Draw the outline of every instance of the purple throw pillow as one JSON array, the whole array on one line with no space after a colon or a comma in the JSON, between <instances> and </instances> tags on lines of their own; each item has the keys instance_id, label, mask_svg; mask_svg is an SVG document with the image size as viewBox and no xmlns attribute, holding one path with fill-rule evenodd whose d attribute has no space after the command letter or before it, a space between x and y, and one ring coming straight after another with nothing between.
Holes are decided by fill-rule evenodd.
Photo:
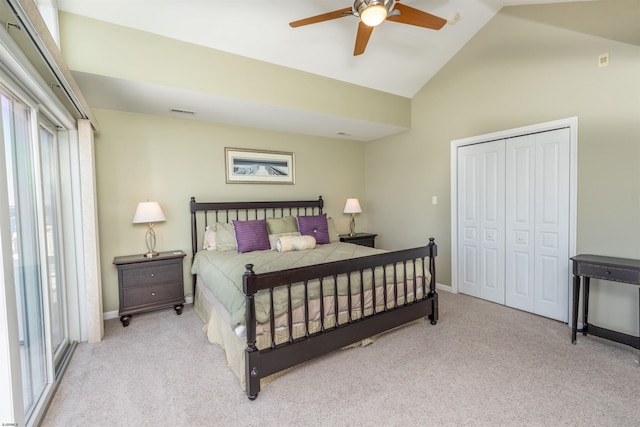
<instances>
[{"instance_id":1,"label":"purple throw pillow","mask_svg":"<svg viewBox=\"0 0 640 427\"><path fill-rule=\"evenodd\" d=\"M232 222L234 227L237 249L238 253L249 252L259 250L271 250L268 234L266 222L265 220L251 220L243 221L233 220Z\"/></svg>"},{"instance_id":2,"label":"purple throw pillow","mask_svg":"<svg viewBox=\"0 0 640 427\"><path fill-rule=\"evenodd\" d=\"M303 235L313 236L315 239L317 244L326 244L330 243L326 213L321 215L309 216L298 216L298 224L299 232Z\"/></svg>"}]
</instances>

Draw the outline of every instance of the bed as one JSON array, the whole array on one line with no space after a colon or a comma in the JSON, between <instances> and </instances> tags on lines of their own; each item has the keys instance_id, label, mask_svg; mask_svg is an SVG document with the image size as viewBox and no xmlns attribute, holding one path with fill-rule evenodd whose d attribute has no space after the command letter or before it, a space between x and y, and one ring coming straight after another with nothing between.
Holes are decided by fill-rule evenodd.
<instances>
[{"instance_id":1,"label":"bed","mask_svg":"<svg viewBox=\"0 0 640 427\"><path fill-rule=\"evenodd\" d=\"M237 375L250 400L254 400L265 383L288 369L322 355L348 346L369 344L377 335L411 322L428 319L434 326L438 319L438 296L436 292L435 258L438 250L433 238L423 247L390 252L339 241L332 219L323 214L324 199L299 201L213 202L197 202L193 196L190 201L193 260L191 270L194 280L194 308L204 323L204 330L210 342L220 345L224 349L229 368Z\"/></svg>"}]
</instances>

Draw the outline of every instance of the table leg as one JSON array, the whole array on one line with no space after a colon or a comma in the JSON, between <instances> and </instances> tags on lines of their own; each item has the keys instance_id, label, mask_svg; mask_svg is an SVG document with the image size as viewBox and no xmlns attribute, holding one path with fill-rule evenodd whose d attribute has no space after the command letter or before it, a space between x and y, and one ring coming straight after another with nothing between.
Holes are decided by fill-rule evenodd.
<instances>
[{"instance_id":1,"label":"table leg","mask_svg":"<svg viewBox=\"0 0 640 427\"><path fill-rule=\"evenodd\" d=\"M580 284L580 276L574 275L573 282L573 305L572 328L572 332L571 336L572 344L576 344L577 325L578 315L579 302Z\"/></svg>"},{"instance_id":2,"label":"table leg","mask_svg":"<svg viewBox=\"0 0 640 427\"><path fill-rule=\"evenodd\" d=\"M588 332L588 310L589 304L590 282L590 277L584 277L583 303L583 329L582 327L583 336L586 336Z\"/></svg>"}]
</instances>

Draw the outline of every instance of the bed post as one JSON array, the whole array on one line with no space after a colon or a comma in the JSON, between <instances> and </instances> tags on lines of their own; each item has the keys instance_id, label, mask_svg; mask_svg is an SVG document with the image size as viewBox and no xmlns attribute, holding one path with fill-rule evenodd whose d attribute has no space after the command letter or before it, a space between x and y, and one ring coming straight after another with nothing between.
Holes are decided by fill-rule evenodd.
<instances>
[{"instance_id":1,"label":"bed post","mask_svg":"<svg viewBox=\"0 0 640 427\"><path fill-rule=\"evenodd\" d=\"M255 278L255 273L253 270L253 264L246 264L243 276L243 287L246 298L246 317L245 315L247 347L245 351L245 372L246 392L249 399L254 400L256 399L260 390L260 371L259 362L260 354L256 346L256 329L255 306L254 296L256 291L253 282Z\"/></svg>"},{"instance_id":2,"label":"bed post","mask_svg":"<svg viewBox=\"0 0 640 427\"><path fill-rule=\"evenodd\" d=\"M435 243L434 238L429 238L429 265L429 269L431 277L429 289L429 296L433 298L433 313L429 316L432 325L436 325L438 318L438 295L436 291L436 275L435 258L437 255L437 246Z\"/></svg>"},{"instance_id":3,"label":"bed post","mask_svg":"<svg viewBox=\"0 0 640 427\"><path fill-rule=\"evenodd\" d=\"M197 233L196 214L197 208L196 204L195 197L192 196L190 200L191 221L192 247L192 254L191 263L193 264L196 252L197 252ZM193 280L192 288L192 292L194 304L195 304L196 286L196 275L192 275L192 282Z\"/></svg>"}]
</instances>

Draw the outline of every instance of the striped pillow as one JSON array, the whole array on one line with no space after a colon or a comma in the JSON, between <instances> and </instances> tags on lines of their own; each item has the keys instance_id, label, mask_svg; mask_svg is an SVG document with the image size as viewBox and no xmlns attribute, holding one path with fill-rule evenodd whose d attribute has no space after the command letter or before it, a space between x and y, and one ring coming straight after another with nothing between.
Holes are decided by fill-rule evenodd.
<instances>
[{"instance_id":1,"label":"striped pillow","mask_svg":"<svg viewBox=\"0 0 640 427\"><path fill-rule=\"evenodd\" d=\"M310 216L297 216L299 232L303 235L313 236L315 239L317 244L326 244L330 243L326 214Z\"/></svg>"},{"instance_id":2,"label":"striped pillow","mask_svg":"<svg viewBox=\"0 0 640 427\"><path fill-rule=\"evenodd\" d=\"M242 221L234 220L232 221L234 229L237 248L238 253L249 252L259 250L270 250L270 244L266 222L263 218L262 220L254 220Z\"/></svg>"}]
</instances>

